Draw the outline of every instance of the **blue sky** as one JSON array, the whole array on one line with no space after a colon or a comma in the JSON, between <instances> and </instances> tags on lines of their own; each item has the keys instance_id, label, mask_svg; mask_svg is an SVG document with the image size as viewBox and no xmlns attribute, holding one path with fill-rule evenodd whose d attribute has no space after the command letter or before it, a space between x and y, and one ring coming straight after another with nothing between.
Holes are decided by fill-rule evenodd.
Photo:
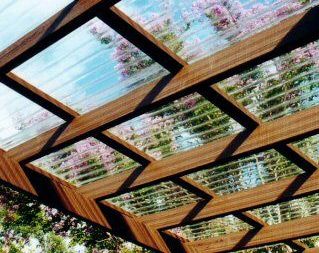
<instances>
[{"instance_id":1,"label":"blue sky","mask_svg":"<svg viewBox=\"0 0 319 253\"><path fill-rule=\"evenodd\" d=\"M0 46L0 51L1 51L27 33L32 30L48 18L73 1L71 0L6 0L1 0L0 3Z\"/></svg>"}]
</instances>

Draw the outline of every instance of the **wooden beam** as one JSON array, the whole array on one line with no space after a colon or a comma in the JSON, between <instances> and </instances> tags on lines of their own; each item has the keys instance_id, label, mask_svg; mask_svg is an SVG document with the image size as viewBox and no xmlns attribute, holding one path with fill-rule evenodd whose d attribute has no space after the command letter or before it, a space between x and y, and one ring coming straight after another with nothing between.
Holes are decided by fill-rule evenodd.
<instances>
[{"instance_id":1,"label":"wooden beam","mask_svg":"<svg viewBox=\"0 0 319 253\"><path fill-rule=\"evenodd\" d=\"M238 192L212 199L198 214L193 220L198 221L214 218L238 212L242 212L263 206L299 197L309 194L319 192L319 170L309 176L301 175L262 185L255 188L244 191ZM163 228L178 226L182 224L187 214L194 208L194 204L191 204L181 207L176 210L168 210L160 214L155 214L141 217L141 221L145 223L153 226L159 229L165 229Z\"/></svg>"},{"instance_id":2,"label":"wooden beam","mask_svg":"<svg viewBox=\"0 0 319 253\"><path fill-rule=\"evenodd\" d=\"M32 194L36 195L36 191L20 166L16 161L7 157L4 151L0 150L0 180L4 181L14 186Z\"/></svg>"},{"instance_id":3,"label":"wooden beam","mask_svg":"<svg viewBox=\"0 0 319 253\"><path fill-rule=\"evenodd\" d=\"M176 60L172 53L168 53L168 50L163 49L159 43L154 39L150 36L144 36L147 34L142 30L134 23L127 19L123 20L124 14L117 15L118 11L115 12L109 9L104 8L100 11L97 16L100 19L121 35L149 56L155 61L161 65L170 72L175 74L184 66Z\"/></svg>"},{"instance_id":4,"label":"wooden beam","mask_svg":"<svg viewBox=\"0 0 319 253\"><path fill-rule=\"evenodd\" d=\"M154 182L177 176L181 176L203 167L211 166L216 163L222 161L232 160L238 157L249 154L272 148L310 135L319 132L319 107L316 107L260 125L249 134L244 133L229 136L186 152L176 154L173 156L158 161L152 162L148 165L130 186L130 188L139 187ZM103 179L79 189L79 191L91 198L97 198L118 192L122 185L133 172L125 172L115 177Z\"/></svg>"},{"instance_id":5,"label":"wooden beam","mask_svg":"<svg viewBox=\"0 0 319 253\"><path fill-rule=\"evenodd\" d=\"M301 219L293 220L279 224L264 227L252 236L250 232L240 232L236 233L223 237L218 237L205 240L183 243L188 250L188 252L226 252L238 249L240 248L255 247L273 243L282 242L287 240L310 236L314 234L319 233L319 215L313 216Z\"/></svg>"},{"instance_id":6,"label":"wooden beam","mask_svg":"<svg viewBox=\"0 0 319 253\"><path fill-rule=\"evenodd\" d=\"M98 134L94 135L93 136L107 145L116 150L136 161L140 163L143 166L147 166L150 162L155 161L155 159L139 149L125 141L108 131L104 131L102 134Z\"/></svg>"},{"instance_id":7,"label":"wooden beam","mask_svg":"<svg viewBox=\"0 0 319 253\"><path fill-rule=\"evenodd\" d=\"M101 4L106 5L106 2L109 7L118 2L120 0L78 0L71 3L63 9L43 23L20 39L16 42L0 53L0 72L4 73L8 72L52 44L60 39L94 17L94 14Z\"/></svg>"},{"instance_id":8,"label":"wooden beam","mask_svg":"<svg viewBox=\"0 0 319 253\"><path fill-rule=\"evenodd\" d=\"M69 121L80 115L77 112L65 105L59 101L48 95L39 89L12 73L8 73L8 75L0 77L0 81L7 86L42 107L58 116L67 121Z\"/></svg>"},{"instance_id":9,"label":"wooden beam","mask_svg":"<svg viewBox=\"0 0 319 253\"><path fill-rule=\"evenodd\" d=\"M157 82L146 85L120 98L97 109L88 114L83 115L73 120L61 135L52 143L52 148L80 137L86 136L94 132L103 131L108 128L131 118L142 113L151 108L166 102L193 90L200 85L210 85L257 63L260 63L273 57L281 53L288 52L295 47L303 45L309 42L317 36L319 37L319 27L314 25L319 18L318 9L317 7L306 12L292 17L271 28L266 30L232 46L212 56L185 67L174 76L161 82ZM59 129L57 128L41 135L36 139L27 142L12 150L11 155L20 160L25 159L36 154L42 149L44 144Z\"/></svg>"},{"instance_id":10,"label":"wooden beam","mask_svg":"<svg viewBox=\"0 0 319 253\"><path fill-rule=\"evenodd\" d=\"M257 127L257 126L261 124L261 120L251 113L234 99L216 85L209 87L203 87L199 89L199 93L207 99L232 118L247 129L253 129Z\"/></svg>"}]
</instances>

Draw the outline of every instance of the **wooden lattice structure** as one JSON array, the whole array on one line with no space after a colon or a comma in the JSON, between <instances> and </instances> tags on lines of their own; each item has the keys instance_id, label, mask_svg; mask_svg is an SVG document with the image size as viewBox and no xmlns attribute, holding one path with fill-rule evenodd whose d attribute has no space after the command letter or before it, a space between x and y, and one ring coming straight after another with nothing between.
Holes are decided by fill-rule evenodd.
<instances>
[{"instance_id":1,"label":"wooden lattice structure","mask_svg":"<svg viewBox=\"0 0 319 253\"><path fill-rule=\"evenodd\" d=\"M311 6L233 44L211 55L191 63L181 57L118 8L116 0L79 0L73 2L0 53L0 82L62 119L63 123L8 149L1 150L0 161L0 177L2 181L37 196L46 203L69 211L94 223L104 226L111 232L150 248L163 252L229 252L275 244L286 244L298 252L318 252L317 248L310 248L302 240L319 234L319 202L314 202L319 190L318 152L311 156L302 143L307 138L314 138L319 132L319 103L315 94L312 98L312 105L300 109L301 101L296 110L266 121L248 105L241 102L220 85L222 81L279 57L283 57L295 49L302 48L319 39L319 9L313 1ZM161 78L143 85L113 100L83 114L55 98L14 71L19 66L39 54L95 17L97 17L134 45L169 72ZM191 95L213 105L216 110L240 125L220 137L194 146L157 159L149 152L145 152L116 132L116 127L146 113L154 112L172 103ZM74 144L90 137L108 146L136 162L133 167L82 185L81 180L77 186L41 167L41 159L55 152L60 152ZM275 179L268 176L266 182L259 182L252 172L243 175L252 178L254 186L234 189L230 192L218 192L230 182L224 181L218 186L207 183L203 171L252 159L266 163L263 158L257 158L260 153L271 155L275 161L283 160L289 170L289 176ZM310 197L315 204L305 217L289 218L280 222L269 222L263 218L263 208L269 209L280 203L293 203ZM166 192L170 197L158 210L148 206L142 199L146 187L154 192ZM232 223L235 231L212 232L208 236L200 234L215 227L214 222L219 219L225 224ZM146 206L126 206L125 201L133 203L134 196ZM186 231L192 230L195 238L188 237ZM314 149L318 148L319 142L313 141ZM319 89L315 88L312 92L318 93ZM219 174L216 180L223 180ZM318 86L317 79L312 82Z\"/></svg>"}]
</instances>

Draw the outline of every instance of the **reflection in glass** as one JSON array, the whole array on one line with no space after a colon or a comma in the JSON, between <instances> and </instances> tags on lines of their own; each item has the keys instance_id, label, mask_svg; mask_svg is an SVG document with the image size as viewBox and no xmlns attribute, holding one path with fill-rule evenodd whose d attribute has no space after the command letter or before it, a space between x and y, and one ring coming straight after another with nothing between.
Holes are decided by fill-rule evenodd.
<instances>
[{"instance_id":1,"label":"reflection in glass","mask_svg":"<svg viewBox=\"0 0 319 253\"><path fill-rule=\"evenodd\" d=\"M20 66L13 70L13 73L33 85L80 113L85 113L117 98L126 94L136 88L160 78L169 73L150 58L97 18L94 18L56 43L49 47Z\"/></svg>"},{"instance_id":2,"label":"reflection in glass","mask_svg":"<svg viewBox=\"0 0 319 253\"><path fill-rule=\"evenodd\" d=\"M227 115L199 94L195 93L177 100L149 113L144 114L111 129L110 131L157 159L159 159L184 151L192 149L212 141L243 130L241 126Z\"/></svg>"},{"instance_id":3,"label":"reflection in glass","mask_svg":"<svg viewBox=\"0 0 319 253\"><path fill-rule=\"evenodd\" d=\"M81 186L98 180L105 177L120 173L124 171L134 169L140 166L138 163L120 153L101 142L93 138L87 138L58 151L50 154L35 161L32 164L76 186Z\"/></svg>"},{"instance_id":4,"label":"reflection in glass","mask_svg":"<svg viewBox=\"0 0 319 253\"><path fill-rule=\"evenodd\" d=\"M0 52L6 48L10 45L29 32L34 29L46 20L65 7L74 0L40 0L1 0L0 3Z\"/></svg>"},{"instance_id":5,"label":"reflection in glass","mask_svg":"<svg viewBox=\"0 0 319 253\"><path fill-rule=\"evenodd\" d=\"M8 150L41 134L49 130L62 124L64 121L38 105L12 90L0 82L0 149Z\"/></svg>"},{"instance_id":6,"label":"reflection in glass","mask_svg":"<svg viewBox=\"0 0 319 253\"><path fill-rule=\"evenodd\" d=\"M227 47L252 35L278 23L283 20L304 10L318 4L319 1L283 0L184 0L122 0L116 6L130 17L181 57L189 62L193 62L205 57L213 54Z\"/></svg>"}]
</instances>

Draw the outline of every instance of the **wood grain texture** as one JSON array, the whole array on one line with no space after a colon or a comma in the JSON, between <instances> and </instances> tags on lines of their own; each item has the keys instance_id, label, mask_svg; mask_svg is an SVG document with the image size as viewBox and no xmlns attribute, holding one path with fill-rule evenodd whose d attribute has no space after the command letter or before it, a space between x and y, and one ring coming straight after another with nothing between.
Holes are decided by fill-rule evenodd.
<instances>
[{"instance_id":1,"label":"wood grain texture","mask_svg":"<svg viewBox=\"0 0 319 253\"><path fill-rule=\"evenodd\" d=\"M0 179L9 183L23 190L32 194L36 195L36 192L33 187L31 183L20 166L17 162L7 157L4 151L0 150Z\"/></svg>"},{"instance_id":2,"label":"wood grain texture","mask_svg":"<svg viewBox=\"0 0 319 253\"><path fill-rule=\"evenodd\" d=\"M89 17L87 17L82 20L82 16L89 12L92 8L101 3L107 1L99 0L79 0L72 3L57 13L13 44L6 49L0 53L0 69L5 68L5 71L8 72L14 67L16 67L16 63L11 64L25 54L32 50L34 46L40 45L41 49L43 47L41 43L45 39L49 37L54 37L52 41L55 41L62 37L66 33L70 32L74 29L78 27L82 24L87 20L89 20ZM110 6L114 4L119 1L113 0L107 0ZM56 34L65 29L64 33ZM32 56L32 52L28 57ZM18 62L20 63L20 59Z\"/></svg>"},{"instance_id":3,"label":"wood grain texture","mask_svg":"<svg viewBox=\"0 0 319 253\"><path fill-rule=\"evenodd\" d=\"M313 235L319 233L319 216L317 215L301 219L293 220L283 223L264 227L255 234L251 239L246 242L245 237L248 237L246 232L240 232L230 235L223 237L218 237L210 239L193 242L188 242L184 244L190 252L209 252L207 253L225 252L235 250L238 245L242 245L243 248L248 247L255 247L259 245L262 245L279 242L282 242L288 239L295 238L305 237Z\"/></svg>"},{"instance_id":4,"label":"wood grain texture","mask_svg":"<svg viewBox=\"0 0 319 253\"><path fill-rule=\"evenodd\" d=\"M137 89L124 96L97 109L89 113L76 118L70 124L56 140L52 145L53 147L97 129L105 130L103 127L111 126L113 122L123 118L128 117L138 109L144 108L155 102L160 102L196 86L202 85L206 83L212 84L219 78L215 78L243 64L268 54L279 47L280 43L284 40L291 29L292 29L302 20L306 13L303 13L292 17L269 29L268 29L213 55L190 65L186 66L168 81L164 85L157 82L151 83ZM54 134L57 129L53 130L43 134L37 138L23 144L11 151L11 155L17 159L22 160L39 152L50 137ZM149 95L155 93L150 100L145 100Z\"/></svg>"},{"instance_id":5,"label":"wood grain texture","mask_svg":"<svg viewBox=\"0 0 319 253\"><path fill-rule=\"evenodd\" d=\"M41 97L45 99L49 102L62 109L74 117L81 115L69 107L62 103L56 99L50 96L36 87L29 83L23 79L14 74L14 73L11 72L6 75L15 81L29 90L37 94Z\"/></svg>"},{"instance_id":6,"label":"wood grain texture","mask_svg":"<svg viewBox=\"0 0 319 253\"><path fill-rule=\"evenodd\" d=\"M287 142L288 143L292 140L305 137L303 135L309 135L319 131L319 107L316 107L260 125L248 135L236 134L223 138L186 152L179 153L159 161L154 161L149 164L130 186L135 187L139 186L169 177L177 175L184 175L191 170L228 158L246 154L258 150L271 148L281 143ZM96 198L115 193L122 188L123 184L133 172L129 171L115 176L111 178L106 178L79 189L80 192L91 198Z\"/></svg>"},{"instance_id":7,"label":"wood grain texture","mask_svg":"<svg viewBox=\"0 0 319 253\"><path fill-rule=\"evenodd\" d=\"M46 189L53 189L45 200L52 196L58 205L72 213L98 224L126 238L163 252L171 252L163 236L162 229L182 225L186 222L195 221L217 217L232 213L261 228L254 236L250 237L244 232L236 233L228 236L192 242L170 234L173 238L182 242L186 252L216 252L229 251L236 246L253 247L270 243L285 241L319 233L319 215L272 226L267 225L245 211L253 208L279 202L319 191L319 174L318 165L288 143L319 132L319 107L311 108L267 123L263 123L226 94L214 86L216 82L256 64L309 42L319 34L319 28L314 25L319 20L318 7L285 20L277 25L191 65L187 64L128 17L115 8L111 8L123 24L117 27L123 32L125 21L132 30L124 33L131 36L138 33L142 41L151 42L142 49L146 51L155 46L154 55L163 60L167 54L170 58L172 68L184 66L178 73L141 87L114 101L83 115L77 113L20 78L8 72L14 67L20 64L92 18L97 14L109 20L102 12L116 2L116 0L80 0L74 2L8 48L0 54L0 74L12 79L28 91L72 118L64 129L55 128L7 152L0 151L0 179L40 197L47 194ZM159 161L154 159L106 130L111 127L191 92L203 90L204 87L209 89L219 96L211 96L212 102L219 98L228 103L223 109L231 116L238 119L249 130L220 139L189 151L177 154ZM26 164L28 169L24 168L26 161L45 154L87 137L103 135L114 144L147 162L144 171L127 171L82 187L77 188L31 164ZM303 168L307 172L302 175L285 179L244 191L223 196L219 196L185 176L191 172L209 166L270 148L275 148L285 153L288 158ZM128 191L169 179L174 180L206 200L199 210L196 203L150 215L139 217L111 204L101 203L96 199ZM37 179L44 179L39 190ZM50 187L46 187L45 182L49 182ZM245 125L246 120L252 123Z\"/></svg>"}]
</instances>

